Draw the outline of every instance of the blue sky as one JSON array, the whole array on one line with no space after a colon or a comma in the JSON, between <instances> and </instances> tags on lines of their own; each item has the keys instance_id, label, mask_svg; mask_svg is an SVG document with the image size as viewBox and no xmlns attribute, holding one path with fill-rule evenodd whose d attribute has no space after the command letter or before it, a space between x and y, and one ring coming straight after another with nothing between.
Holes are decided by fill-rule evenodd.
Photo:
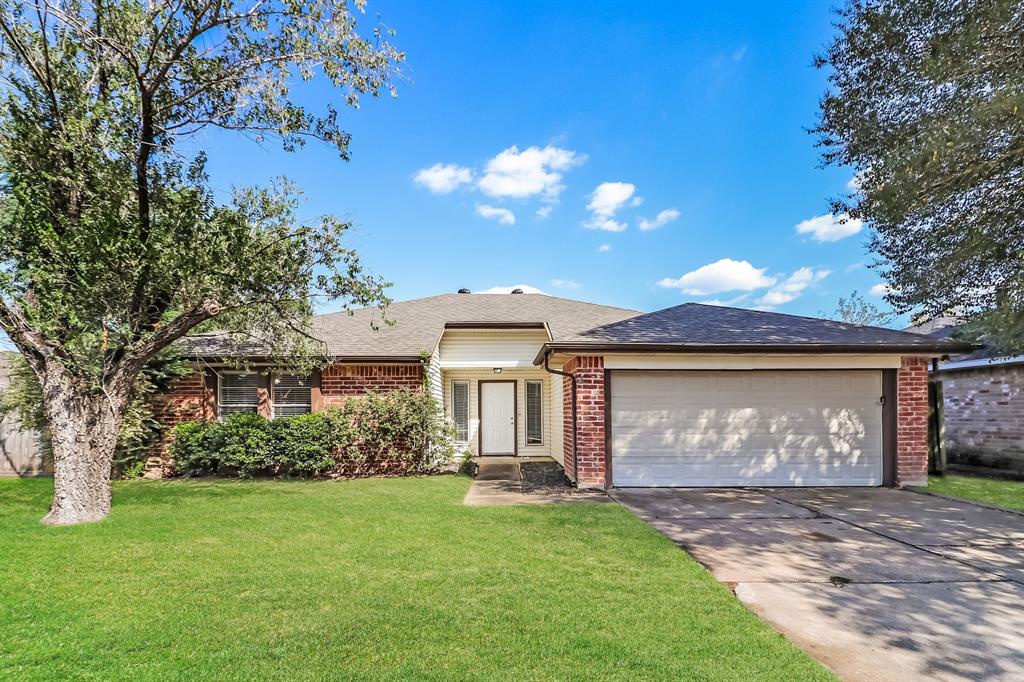
<instances>
[{"instance_id":1,"label":"blue sky","mask_svg":"<svg viewBox=\"0 0 1024 682\"><path fill-rule=\"evenodd\" d=\"M828 198L849 191L850 171L820 168L812 134L825 79L810 63L832 34L830 5L823 1L762 3L414 2L370 1L365 26L377 15L398 32L395 41L408 57L397 99L367 100L357 112L339 105L344 128L353 134L351 162L343 162L327 148L311 147L289 155L270 142L259 145L231 134L209 132L197 143L209 150L212 181L220 190L286 175L307 192L306 216L335 212L355 222L349 244L358 249L368 269L396 283L389 295L398 300L469 288L474 291L524 284L552 294L651 311L686 301L716 301L801 314L834 309L836 298L855 289L867 294L880 280L867 264L867 228L830 219ZM337 98L316 80L296 92L303 102L317 108Z\"/></svg>"}]
</instances>

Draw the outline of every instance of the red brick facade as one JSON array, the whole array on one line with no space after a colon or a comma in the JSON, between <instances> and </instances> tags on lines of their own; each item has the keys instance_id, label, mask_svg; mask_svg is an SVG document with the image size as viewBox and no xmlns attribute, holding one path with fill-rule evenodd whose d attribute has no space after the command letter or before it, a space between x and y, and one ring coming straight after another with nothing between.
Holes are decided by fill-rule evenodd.
<instances>
[{"instance_id":1,"label":"red brick facade","mask_svg":"<svg viewBox=\"0 0 1024 682\"><path fill-rule=\"evenodd\" d=\"M215 418L215 400L207 386L207 381L201 372L197 371L178 378L173 384L170 392L155 397L152 404L153 417L165 427L164 437L160 443L154 445L146 464L146 476L156 478L170 474L173 463L167 456L167 448L172 430L176 425L190 421Z\"/></svg>"},{"instance_id":2,"label":"red brick facade","mask_svg":"<svg viewBox=\"0 0 1024 682\"><path fill-rule=\"evenodd\" d=\"M928 357L903 357L897 376L897 450L896 481L902 485L922 485L927 483L928 457Z\"/></svg>"},{"instance_id":3,"label":"red brick facade","mask_svg":"<svg viewBox=\"0 0 1024 682\"><path fill-rule=\"evenodd\" d=\"M423 390L423 367L419 364L398 365L333 365L323 370L319 384L313 386L313 407L314 411L339 404L352 397L363 396L370 392L381 393L403 388L415 391ZM154 417L166 427L164 440L155 446L146 466L147 476L160 477L171 473L173 463L167 456L167 444L174 426L189 421L217 418L216 386L215 375L206 376L198 371L177 379L169 393L156 397L153 403ZM260 388L260 411L269 414L269 394L265 388Z\"/></svg>"},{"instance_id":4,"label":"red brick facade","mask_svg":"<svg viewBox=\"0 0 1024 682\"><path fill-rule=\"evenodd\" d=\"M402 365L332 365L324 369L322 373L320 392L324 407L341 403L351 397L363 396L370 392L381 393L401 389L419 391L423 389L423 366L419 364L406 364Z\"/></svg>"},{"instance_id":5,"label":"red brick facade","mask_svg":"<svg viewBox=\"0 0 1024 682\"><path fill-rule=\"evenodd\" d=\"M573 478L574 470L578 477L576 481L580 487L606 487L605 456L605 402L604 357L574 357L562 369L575 377L577 395L576 448L574 452L572 433L572 409L571 380L564 378L563 409L564 467L568 477Z\"/></svg>"},{"instance_id":6,"label":"red brick facade","mask_svg":"<svg viewBox=\"0 0 1024 682\"><path fill-rule=\"evenodd\" d=\"M564 379L563 404L564 469L569 477L573 477L574 463L577 458L578 484L582 487L606 487L605 434L605 404L604 357L575 357L563 366L563 371L573 374L577 383L577 452L573 452L571 385L569 378ZM928 359L924 357L904 357L897 375L897 425L896 480L902 485L927 483L928 439Z\"/></svg>"}]
</instances>

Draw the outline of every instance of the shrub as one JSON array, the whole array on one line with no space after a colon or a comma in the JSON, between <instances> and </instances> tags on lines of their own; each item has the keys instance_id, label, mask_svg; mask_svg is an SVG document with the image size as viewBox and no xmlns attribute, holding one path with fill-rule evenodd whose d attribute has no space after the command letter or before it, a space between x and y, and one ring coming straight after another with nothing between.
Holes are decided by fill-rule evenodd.
<instances>
[{"instance_id":1,"label":"shrub","mask_svg":"<svg viewBox=\"0 0 1024 682\"><path fill-rule=\"evenodd\" d=\"M436 403L429 394L402 390L350 400L325 412L269 420L254 414L233 414L221 422L191 422L177 426L170 450L178 473L195 474L213 473L246 477L265 474L316 477L330 475L353 476L418 473L450 460L453 455L452 438L447 422L439 412Z\"/></svg>"},{"instance_id":2,"label":"shrub","mask_svg":"<svg viewBox=\"0 0 1024 682\"><path fill-rule=\"evenodd\" d=\"M298 476L320 476L328 474L336 465L331 445L331 425L322 413L316 413L275 420L271 424L271 435L274 460L277 467L276 473L280 473Z\"/></svg>"},{"instance_id":3,"label":"shrub","mask_svg":"<svg viewBox=\"0 0 1024 682\"><path fill-rule=\"evenodd\" d=\"M220 455L219 439L221 424L217 422L195 421L181 424L175 428L172 441L169 447L169 453L173 458L177 473L184 474L202 474L217 473Z\"/></svg>"}]
</instances>

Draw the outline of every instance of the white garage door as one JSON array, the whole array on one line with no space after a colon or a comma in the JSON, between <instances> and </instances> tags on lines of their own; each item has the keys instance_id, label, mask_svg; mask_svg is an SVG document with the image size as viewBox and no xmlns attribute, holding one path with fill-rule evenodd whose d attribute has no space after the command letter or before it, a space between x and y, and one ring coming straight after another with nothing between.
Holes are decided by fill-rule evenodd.
<instances>
[{"instance_id":1,"label":"white garage door","mask_svg":"<svg viewBox=\"0 0 1024 682\"><path fill-rule=\"evenodd\" d=\"M691 371L649 372L617 371L611 373L611 442L613 486L875 486L882 481L881 371Z\"/></svg>"}]
</instances>

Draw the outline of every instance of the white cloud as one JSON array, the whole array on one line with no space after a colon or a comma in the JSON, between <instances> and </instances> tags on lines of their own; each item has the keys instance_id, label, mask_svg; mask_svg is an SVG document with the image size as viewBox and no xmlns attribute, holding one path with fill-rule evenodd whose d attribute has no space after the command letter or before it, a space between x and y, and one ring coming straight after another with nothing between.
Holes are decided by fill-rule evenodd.
<instances>
[{"instance_id":1,"label":"white cloud","mask_svg":"<svg viewBox=\"0 0 1024 682\"><path fill-rule=\"evenodd\" d=\"M747 46L743 45L733 52L731 56L732 60L735 62L741 61L744 57L747 51Z\"/></svg>"},{"instance_id":2,"label":"white cloud","mask_svg":"<svg viewBox=\"0 0 1024 682\"><path fill-rule=\"evenodd\" d=\"M554 287L566 289L580 289L581 285L577 282L573 280L555 278L551 280L551 283Z\"/></svg>"},{"instance_id":3,"label":"white cloud","mask_svg":"<svg viewBox=\"0 0 1024 682\"><path fill-rule=\"evenodd\" d=\"M536 212L537 217L543 219L547 218L550 214L554 207L550 205L546 205L539 208Z\"/></svg>"},{"instance_id":4,"label":"white cloud","mask_svg":"<svg viewBox=\"0 0 1024 682\"><path fill-rule=\"evenodd\" d=\"M648 220L642 217L639 222L639 229L643 231L653 230L661 227L675 220L680 216L680 212L675 208L660 211L653 220Z\"/></svg>"},{"instance_id":5,"label":"white cloud","mask_svg":"<svg viewBox=\"0 0 1024 682\"><path fill-rule=\"evenodd\" d=\"M639 196L635 196L630 202L630 206L637 207L644 203L644 198Z\"/></svg>"},{"instance_id":6,"label":"white cloud","mask_svg":"<svg viewBox=\"0 0 1024 682\"><path fill-rule=\"evenodd\" d=\"M658 286L669 288L678 288L687 294L703 296L728 291L748 291L772 286L777 282L776 278L766 275L767 268L756 268L747 261L741 261L725 258L713 263L705 265L676 279L666 278L659 281Z\"/></svg>"},{"instance_id":7,"label":"white cloud","mask_svg":"<svg viewBox=\"0 0 1024 682\"><path fill-rule=\"evenodd\" d=\"M807 288L816 284L831 274L829 270L815 270L809 267L802 267L757 299L755 303L760 306L771 307L782 305L797 299Z\"/></svg>"},{"instance_id":8,"label":"white cloud","mask_svg":"<svg viewBox=\"0 0 1024 682\"><path fill-rule=\"evenodd\" d=\"M543 148L532 146L520 152L517 146L508 147L486 163L484 176L478 182L479 190L492 197L526 198L538 195L545 201L554 202L565 188L561 183L562 173L584 161L586 157L573 151L549 145Z\"/></svg>"},{"instance_id":9,"label":"white cloud","mask_svg":"<svg viewBox=\"0 0 1024 682\"><path fill-rule=\"evenodd\" d=\"M717 299L718 298L699 301L699 303L707 305L724 306L726 307L733 306L747 299L749 295L747 294L743 294L727 300Z\"/></svg>"},{"instance_id":10,"label":"white cloud","mask_svg":"<svg viewBox=\"0 0 1024 682\"><path fill-rule=\"evenodd\" d=\"M819 242L834 242L856 234L863 228L863 222L858 219L852 219L846 214L837 215L829 213L824 215L818 216L802 221L796 225L796 231L801 234L810 234L813 240Z\"/></svg>"},{"instance_id":11,"label":"white cloud","mask_svg":"<svg viewBox=\"0 0 1024 682\"><path fill-rule=\"evenodd\" d=\"M611 232L620 232L625 231L628 227L627 223L620 222L610 218L592 218L583 224L589 229L594 229Z\"/></svg>"},{"instance_id":12,"label":"white cloud","mask_svg":"<svg viewBox=\"0 0 1024 682\"><path fill-rule=\"evenodd\" d=\"M545 292L535 287L524 284L518 284L511 286L496 286L482 291L476 292L482 294L510 294L513 289L520 289L527 294L545 294Z\"/></svg>"},{"instance_id":13,"label":"white cloud","mask_svg":"<svg viewBox=\"0 0 1024 682\"><path fill-rule=\"evenodd\" d=\"M862 269L867 265L862 261L858 261L847 266L844 270L847 273Z\"/></svg>"},{"instance_id":14,"label":"white cloud","mask_svg":"<svg viewBox=\"0 0 1024 682\"><path fill-rule=\"evenodd\" d=\"M510 225L515 223L515 215L511 210L504 208L496 207L485 204L480 204L476 206L476 212L483 217L496 220L501 224Z\"/></svg>"},{"instance_id":15,"label":"white cloud","mask_svg":"<svg viewBox=\"0 0 1024 682\"><path fill-rule=\"evenodd\" d=\"M878 283L869 288L869 294L873 296L879 297L883 297L890 293L891 288L888 284L884 283Z\"/></svg>"},{"instance_id":16,"label":"white cloud","mask_svg":"<svg viewBox=\"0 0 1024 682\"><path fill-rule=\"evenodd\" d=\"M633 197L636 187L632 183L618 182L605 182L598 185L590 195L591 200L587 207L592 215L583 225L588 228L614 232L624 231L629 226L625 223L614 220L613 216Z\"/></svg>"},{"instance_id":17,"label":"white cloud","mask_svg":"<svg viewBox=\"0 0 1024 682\"><path fill-rule=\"evenodd\" d=\"M602 253L606 253L611 252L612 248L610 244L601 244L598 248L598 252Z\"/></svg>"},{"instance_id":18,"label":"white cloud","mask_svg":"<svg viewBox=\"0 0 1024 682\"><path fill-rule=\"evenodd\" d=\"M863 172L859 172L852 176L846 185L849 190L853 192L859 191L862 185L863 179Z\"/></svg>"},{"instance_id":19,"label":"white cloud","mask_svg":"<svg viewBox=\"0 0 1024 682\"><path fill-rule=\"evenodd\" d=\"M434 194L446 194L452 192L460 186L471 182L473 175L471 169L453 164L444 164L438 163L420 170L414 176L414 182L425 187Z\"/></svg>"}]
</instances>

